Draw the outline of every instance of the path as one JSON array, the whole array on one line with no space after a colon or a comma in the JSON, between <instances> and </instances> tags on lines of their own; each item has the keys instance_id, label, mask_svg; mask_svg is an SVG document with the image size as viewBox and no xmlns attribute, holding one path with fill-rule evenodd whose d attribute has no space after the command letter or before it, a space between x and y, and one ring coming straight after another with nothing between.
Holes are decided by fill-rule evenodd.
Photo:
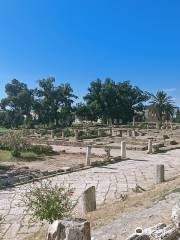
<instances>
[{"instance_id":1,"label":"path","mask_svg":"<svg viewBox=\"0 0 180 240\"><path fill-rule=\"evenodd\" d=\"M174 150L167 153L154 155L148 155L144 153L128 152L128 154L132 159L109 165L102 167L97 167L81 171L63 175L59 175L52 178L51 179L53 183L69 185L73 188L75 188L75 196L79 196L86 188L93 185L96 187L97 195L97 203L101 204L119 199L122 193L126 193L131 192L136 185L137 184L146 189L150 188L154 183L154 172L155 164L160 163L165 164L166 174L167 179L179 174L180 166L180 150ZM29 223L29 216L24 215L23 211L23 207L18 205L20 203L21 195L29 186L28 184L13 188L0 191L0 214L2 217L0 224L0 239L5 240L9 240L13 238L15 240L20 240L32 233L37 231L41 226L37 224Z\"/></svg>"}]
</instances>

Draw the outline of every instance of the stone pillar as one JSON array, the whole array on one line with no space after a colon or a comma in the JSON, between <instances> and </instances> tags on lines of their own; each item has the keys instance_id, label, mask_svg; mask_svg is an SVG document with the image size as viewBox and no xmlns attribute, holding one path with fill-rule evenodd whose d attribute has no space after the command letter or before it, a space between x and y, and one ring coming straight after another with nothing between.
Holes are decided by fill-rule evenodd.
<instances>
[{"instance_id":1,"label":"stone pillar","mask_svg":"<svg viewBox=\"0 0 180 240\"><path fill-rule=\"evenodd\" d=\"M87 146L86 153L85 166L90 166L91 165L90 158L92 146Z\"/></svg>"},{"instance_id":2,"label":"stone pillar","mask_svg":"<svg viewBox=\"0 0 180 240\"><path fill-rule=\"evenodd\" d=\"M112 135L112 129L113 128L109 129L109 133L111 137Z\"/></svg>"},{"instance_id":3,"label":"stone pillar","mask_svg":"<svg viewBox=\"0 0 180 240\"><path fill-rule=\"evenodd\" d=\"M127 136L131 137L132 135L132 131L131 130L127 130Z\"/></svg>"},{"instance_id":4,"label":"stone pillar","mask_svg":"<svg viewBox=\"0 0 180 240\"><path fill-rule=\"evenodd\" d=\"M93 186L89 188L83 192L82 197L82 203L83 213L85 214L89 212L97 210L96 209L96 195L95 186Z\"/></svg>"},{"instance_id":5,"label":"stone pillar","mask_svg":"<svg viewBox=\"0 0 180 240\"><path fill-rule=\"evenodd\" d=\"M160 183L164 182L165 178L164 177L164 165L156 165L156 177L155 182L156 180L156 184L160 184Z\"/></svg>"},{"instance_id":6,"label":"stone pillar","mask_svg":"<svg viewBox=\"0 0 180 240\"><path fill-rule=\"evenodd\" d=\"M54 223L49 226L47 237L46 239L49 240L91 240L90 226L90 222L84 219L65 219L63 220L57 220L53 222Z\"/></svg>"},{"instance_id":7,"label":"stone pillar","mask_svg":"<svg viewBox=\"0 0 180 240\"><path fill-rule=\"evenodd\" d=\"M110 149L111 151L110 147L105 147L104 149L106 153L106 160L109 160L110 158Z\"/></svg>"},{"instance_id":8,"label":"stone pillar","mask_svg":"<svg viewBox=\"0 0 180 240\"><path fill-rule=\"evenodd\" d=\"M122 159L126 159L126 143L127 142L123 141L121 143L121 157Z\"/></svg>"},{"instance_id":9,"label":"stone pillar","mask_svg":"<svg viewBox=\"0 0 180 240\"><path fill-rule=\"evenodd\" d=\"M152 139L149 139L148 144L148 152L146 153L151 154L153 153L153 150Z\"/></svg>"},{"instance_id":10,"label":"stone pillar","mask_svg":"<svg viewBox=\"0 0 180 240\"><path fill-rule=\"evenodd\" d=\"M101 130L100 129L96 130L98 131L98 137L102 136L101 135Z\"/></svg>"},{"instance_id":11,"label":"stone pillar","mask_svg":"<svg viewBox=\"0 0 180 240\"><path fill-rule=\"evenodd\" d=\"M119 136L122 137L123 135L123 130L119 130Z\"/></svg>"},{"instance_id":12,"label":"stone pillar","mask_svg":"<svg viewBox=\"0 0 180 240\"><path fill-rule=\"evenodd\" d=\"M62 138L64 139L65 136L64 131L63 129L62 131Z\"/></svg>"},{"instance_id":13,"label":"stone pillar","mask_svg":"<svg viewBox=\"0 0 180 240\"><path fill-rule=\"evenodd\" d=\"M78 129L75 129L74 134L75 132L75 140L78 140Z\"/></svg>"},{"instance_id":14,"label":"stone pillar","mask_svg":"<svg viewBox=\"0 0 180 240\"><path fill-rule=\"evenodd\" d=\"M132 136L135 137L136 137L136 131L134 130L132 130Z\"/></svg>"},{"instance_id":15,"label":"stone pillar","mask_svg":"<svg viewBox=\"0 0 180 240\"><path fill-rule=\"evenodd\" d=\"M131 125L135 126L135 116L133 116L133 124Z\"/></svg>"},{"instance_id":16,"label":"stone pillar","mask_svg":"<svg viewBox=\"0 0 180 240\"><path fill-rule=\"evenodd\" d=\"M51 133L51 138L55 137L54 136L53 131L52 129L50 133Z\"/></svg>"}]
</instances>

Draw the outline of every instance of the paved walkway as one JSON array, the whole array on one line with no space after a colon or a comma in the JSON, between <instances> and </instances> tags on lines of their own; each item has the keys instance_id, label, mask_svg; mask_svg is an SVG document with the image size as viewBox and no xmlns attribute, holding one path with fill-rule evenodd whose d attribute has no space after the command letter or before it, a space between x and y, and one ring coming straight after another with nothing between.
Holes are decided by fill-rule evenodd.
<instances>
[{"instance_id":1,"label":"paved walkway","mask_svg":"<svg viewBox=\"0 0 180 240\"><path fill-rule=\"evenodd\" d=\"M180 168L180 150L174 150L167 153L154 155L148 155L144 153L132 152L128 152L128 156L132 159L102 167L97 167L86 170L63 175L59 175L52 178L51 179L53 183L62 184L69 186L75 189L75 197L79 197L83 190L93 185L96 187L97 195L97 204L101 204L120 199L122 193L129 194L136 185L136 184L146 189L152 187L154 183L155 164L161 163L165 164L166 174L166 178L168 179L179 174ZM32 233L37 231L40 227L40 224L29 223L29 216L24 214L24 207L20 204L21 194L31 185L27 184L14 188L0 191L0 214L1 218L0 225L0 239L5 240L11 239L20 240Z\"/></svg>"}]
</instances>

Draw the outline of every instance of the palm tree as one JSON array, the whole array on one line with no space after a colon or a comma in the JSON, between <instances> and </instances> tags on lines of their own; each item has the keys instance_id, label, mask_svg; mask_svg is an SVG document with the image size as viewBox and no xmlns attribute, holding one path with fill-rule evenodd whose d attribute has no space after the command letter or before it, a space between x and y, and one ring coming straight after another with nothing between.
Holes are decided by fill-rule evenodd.
<instances>
[{"instance_id":1,"label":"palm tree","mask_svg":"<svg viewBox=\"0 0 180 240\"><path fill-rule=\"evenodd\" d=\"M162 125L163 120L164 121L168 121L172 119L174 112L174 103L171 96L168 96L166 92L162 91L158 91L155 95L153 93L151 96L152 100L149 102L151 103L150 107L150 111L155 114L160 125Z\"/></svg>"}]
</instances>

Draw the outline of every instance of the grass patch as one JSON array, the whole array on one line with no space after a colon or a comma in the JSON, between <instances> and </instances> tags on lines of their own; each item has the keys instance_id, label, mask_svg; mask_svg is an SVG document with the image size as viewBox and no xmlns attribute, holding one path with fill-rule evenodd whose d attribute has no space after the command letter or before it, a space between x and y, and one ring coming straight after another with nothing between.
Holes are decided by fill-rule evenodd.
<instances>
[{"instance_id":1,"label":"grass patch","mask_svg":"<svg viewBox=\"0 0 180 240\"><path fill-rule=\"evenodd\" d=\"M0 162L8 162L19 161L17 160L22 161L27 161L42 160L42 158L46 155L42 154L37 154L31 151L23 152L21 153L21 157L17 158L13 157L10 151L6 150L0 150Z\"/></svg>"},{"instance_id":2,"label":"grass patch","mask_svg":"<svg viewBox=\"0 0 180 240\"><path fill-rule=\"evenodd\" d=\"M13 159L12 155L11 155L10 151L4 150L0 150L0 161L12 161Z\"/></svg>"},{"instance_id":3,"label":"grass patch","mask_svg":"<svg viewBox=\"0 0 180 240\"><path fill-rule=\"evenodd\" d=\"M8 132L9 130L9 129L1 127L0 128L0 134L3 134Z\"/></svg>"}]
</instances>

